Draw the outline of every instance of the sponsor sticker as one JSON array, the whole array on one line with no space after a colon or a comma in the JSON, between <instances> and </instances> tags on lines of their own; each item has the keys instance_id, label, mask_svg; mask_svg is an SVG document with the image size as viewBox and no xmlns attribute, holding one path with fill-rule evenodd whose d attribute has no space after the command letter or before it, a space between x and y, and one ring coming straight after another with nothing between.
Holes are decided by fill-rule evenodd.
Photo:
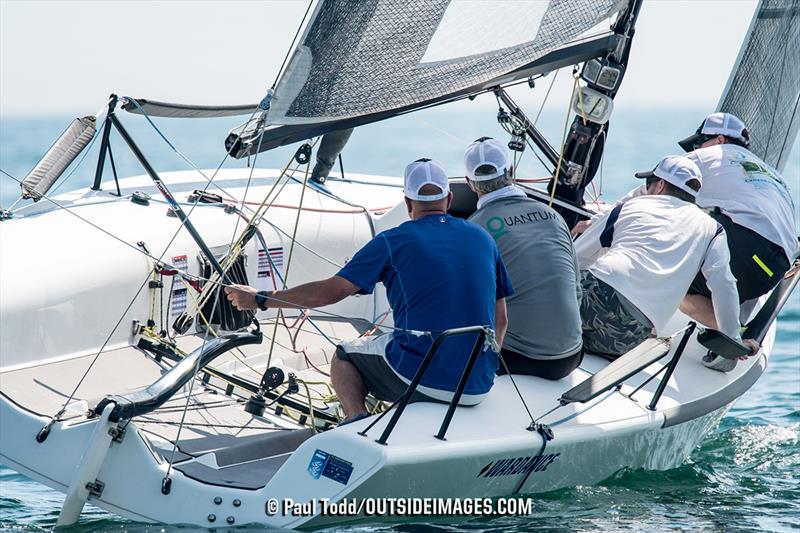
<instances>
[{"instance_id":1,"label":"sponsor sticker","mask_svg":"<svg viewBox=\"0 0 800 533\"><path fill-rule=\"evenodd\" d=\"M276 247L269 247L266 251L262 248L258 250L257 278L268 278L273 276L273 268L280 271L283 266L283 246L278 246Z\"/></svg>"},{"instance_id":2,"label":"sponsor sticker","mask_svg":"<svg viewBox=\"0 0 800 533\"><path fill-rule=\"evenodd\" d=\"M342 484L347 484L352 473L353 469L353 464L339 457L319 449L317 449L314 453L307 469L310 475L315 479L322 477L326 477Z\"/></svg>"},{"instance_id":3,"label":"sponsor sticker","mask_svg":"<svg viewBox=\"0 0 800 533\"><path fill-rule=\"evenodd\" d=\"M188 301L188 294L187 287L180 276L175 276L172 288L172 293L170 298L171 304L170 314L173 318L177 317L187 309ZM172 256L172 264L179 272L184 274L188 272L188 260L187 255Z\"/></svg>"}]
</instances>

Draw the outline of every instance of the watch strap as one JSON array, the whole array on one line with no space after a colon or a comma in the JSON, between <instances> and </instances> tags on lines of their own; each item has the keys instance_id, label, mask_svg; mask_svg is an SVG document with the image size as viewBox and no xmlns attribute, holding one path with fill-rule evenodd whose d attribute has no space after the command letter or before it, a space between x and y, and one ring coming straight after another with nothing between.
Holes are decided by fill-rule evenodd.
<instances>
[{"instance_id":1,"label":"watch strap","mask_svg":"<svg viewBox=\"0 0 800 533\"><path fill-rule=\"evenodd\" d=\"M257 292L255 299L256 304L259 310L265 311L268 307L268 300L269 292L264 290Z\"/></svg>"}]
</instances>

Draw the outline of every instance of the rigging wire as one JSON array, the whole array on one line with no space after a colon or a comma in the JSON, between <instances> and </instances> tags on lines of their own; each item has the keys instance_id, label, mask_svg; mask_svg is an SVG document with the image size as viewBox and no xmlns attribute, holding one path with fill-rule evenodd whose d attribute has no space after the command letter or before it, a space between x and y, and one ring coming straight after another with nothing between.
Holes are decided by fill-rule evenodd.
<instances>
[{"instance_id":1,"label":"rigging wire","mask_svg":"<svg viewBox=\"0 0 800 533\"><path fill-rule=\"evenodd\" d=\"M774 131L775 120L778 106L780 100L776 93L775 102L771 116L770 127L769 127L767 140L764 146L769 147ZM787 45L784 49L783 57L781 62L780 75L777 86L781 87L786 70L785 65L789 51L791 47ZM791 31L792 25L787 25L783 42L789 42L789 36ZM764 152L766 155L766 150Z\"/></svg>"},{"instance_id":2,"label":"rigging wire","mask_svg":"<svg viewBox=\"0 0 800 533\"><path fill-rule=\"evenodd\" d=\"M164 487L168 487L170 482L170 476L181 433L183 428L188 407L192 394L197 375L200 369L201 358L197 358L193 373L193 377L190 381L186 400L184 408L175 438L173 442L173 449L168 464L167 470L162 481L162 492ZM231 260L224 268L220 279L225 279L229 270L236 262ZM208 339L209 333L212 328L206 328L200 350L202 351L207 343ZM210 314L213 317L220 299L215 297Z\"/></svg>"},{"instance_id":3,"label":"rigging wire","mask_svg":"<svg viewBox=\"0 0 800 533\"><path fill-rule=\"evenodd\" d=\"M87 157L93 146L99 136L95 134L92 139L88 145L84 150L82 155L80 159L73 167L67 175L63 178L60 181L49 193L50 195L54 195L64 183L66 183L69 179L74 173L81 165L86 157Z\"/></svg>"},{"instance_id":4,"label":"rigging wire","mask_svg":"<svg viewBox=\"0 0 800 533\"><path fill-rule=\"evenodd\" d=\"M94 135L88 145L83 149L83 153L77 163L73 165L69 172L50 192L51 196L68 180L81 165L86 157L87 157L98 137L98 135ZM7 211L14 213L13 209L19 202L23 200L22 193L12 204ZM22 205L19 209L26 207ZM98 114L103 111L101 110Z\"/></svg>"},{"instance_id":5,"label":"rigging wire","mask_svg":"<svg viewBox=\"0 0 800 533\"><path fill-rule=\"evenodd\" d=\"M115 325L88 366L85 372L62 406L58 413L52 416L45 428L49 428L66 409L66 408L91 370L127 314L134 304L142 290L150 279L150 271L140 286L136 293ZM157 259L157 263L162 263L163 258L198 204L192 205L184 220L179 225L165 247L162 253ZM41 195L61 208L71 212L68 208L61 206L46 195ZM22 182L5 171L1 172L21 184ZM92 223L90 224L111 236L113 235ZM86 221L83 217L76 215L80 219ZM126 242L116 237L113 237L122 242ZM131 246L127 243L124 244Z\"/></svg>"},{"instance_id":6,"label":"rigging wire","mask_svg":"<svg viewBox=\"0 0 800 533\"><path fill-rule=\"evenodd\" d=\"M207 191L209 186L213 185L231 200L236 201L236 198L219 185L213 182L224 164L230 156L227 151L218 165L210 177L193 162L173 145L150 117L148 113L143 109L136 99L129 97L123 97L135 105L153 128L156 132L176 154L194 170L200 174L207 182L202 191ZM259 108L257 106L251 115L251 120L257 112Z\"/></svg>"},{"instance_id":7,"label":"rigging wire","mask_svg":"<svg viewBox=\"0 0 800 533\"><path fill-rule=\"evenodd\" d=\"M290 247L286 265L282 282L283 290L285 290L287 286L288 277L296 239L296 235L299 225L301 211L299 209L296 216L293 234L290 241ZM310 172L310 157L306 167L306 171L299 202L299 205L302 206ZM267 363L267 367L270 366L275 344L275 337L277 333L277 320L276 323L271 341ZM277 313L282 316L283 312L282 309L278 309Z\"/></svg>"},{"instance_id":8,"label":"rigging wire","mask_svg":"<svg viewBox=\"0 0 800 533\"><path fill-rule=\"evenodd\" d=\"M783 154L790 136L789 134L790 128L784 136L784 138L779 152L778 157L775 161L775 166L777 167L783 158ZM799 92L796 100L790 120L788 122L789 125L793 124L798 110L798 106L800 106L800 94ZM791 151L791 145L790 148Z\"/></svg>"},{"instance_id":9,"label":"rigging wire","mask_svg":"<svg viewBox=\"0 0 800 533\"><path fill-rule=\"evenodd\" d=\"M79 215L69 208L66 207L45 195L41 198L48 200L59 208L71 214L77 218L143 255L151 259L167 266L174 267L167 262L163 261L163 255L159 257L154 256L127 242ZM180 273L181 277L190 280L213 284L223 287L232 286L220 281L198 275L184 273ZM329 317L336 318L349 322L358 317L352 317L331 312L320 308L309 307L304 309L313 311ZM382 324L380 327L400 332L405 332L417 336L430 336L431 332L420 331ZM293 305L293 303L269 296L268 295L267 299L286 304ZM0 168L1 172L15 181L19 182L21 181ZM145 279L145 283L149 282L151 273L148 269L147 277ZM303 246L298 240L298 246ZM172 242L170 240L168 247Z\"/></svg>"},{"instance_id":10,"label":"rigging wire","mask_svg":"<svg viewBox=\"0 0 800 533\"><path fill-rule=\"evenodd\" d=\"M309 0L309 1L302 19L298 27L287 51L284 57L275 79L272 85L271 89L275 88L284 68L289 57L294 48L295 43L299 35L308 14L313 3L313 0Z\"/></svg>"},{"instance_id":11,"label":"rigging wire","mask_svg":"<svg viewBox=\"0 0 800 533\"><path fill-rule=\"evenodd\" d=\"M174 441L172 451L168 465L162 484L169 484L169 478L180 439L195 382L200 369L200 358L198 358L190 384L184 408ZM231 237L227 253L224 259L228 261L219 279L225 280L227 272L235 265L240 255L244 234L237 236L238 229L241 218L237 217ZM240 211L244 206L255 169L255 163L258 157L258 150L255 156L253 166L251 166L241 204ZM223 295L223 289L217 287L216 291L208 291L209 295L217 295L214 299L210 314L212 318ZM201 351L205 348L210 331L217 335L213 328L203 316L206 326ZM260 328L254 312L252 317L255 322L256 328ZM198 314L202 315L202 308L198 306ZM242 361L247 367L254 371L248 364ZM259 139L259 149L261 144L262 135ZM236 242L236 248L234 251L234 242ZM202 292L199 299L203 297Z\"/></svg>"},{"instance_id":12,"label":"rigging wire","mask_svg":"<svg viewBox=\"0 0 800 533\"><path fill-rule=\"evenodd\" d=\"M555 72L541 105L534 120L532 125L535 127L542 113L546 103L548 101L550 94L560 70L558 68Z\"/></svg>"},{"instance_id":13,"label":"rigging wire","mask_svg":"<svg viewBox=\"0 0 800 533\"><path fill-rule=\"evenodd\" d=\"M527 146L539 162L544 170L549 173L552 173L548 166L539 154L536 147L534 147L528 135L524 136L526 146ZM514 121L516 127L518 127L524 130L526 125L515 115L511 114L510 117L512 121ZM513 130L505 123L500 123L501 128L509 135L514 136ZM499 108L503 108L499 97L495 92L495 97ZM506 94L507 98L512 101L517 108L520 108L513 100L510 95ZM515 175L520 175L517 171ZM544 106L544 101L542 107ZM535 121L533 125L535 126Z\"/></svg>"},{"instance_id":14,"label":"rigging wire","mask_svg":"<svg viewBox=\"0 0 800 533\"><path fill-rule=\"evenodd\" d=\"M552 208L555 196L556 186L560 178L560 171L564 156L565 146L569 125L569 121L571 114L571 105L578 87L580 78L577 74L577 68L575 68L573 72L574 81L573 85L572 94L569 101L565 122L564 130L561 143L561 148L557 165L553 180L553 185L551 188L550 198L548 206Z\"/></svg>"}]
</instances>

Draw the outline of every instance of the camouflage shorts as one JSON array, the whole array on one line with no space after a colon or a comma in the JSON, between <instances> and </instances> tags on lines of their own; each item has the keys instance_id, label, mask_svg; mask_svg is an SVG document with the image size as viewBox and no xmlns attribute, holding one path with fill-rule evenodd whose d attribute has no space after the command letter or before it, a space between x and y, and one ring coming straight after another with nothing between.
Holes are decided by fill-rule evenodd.
<instances>
[{"instance_id":1,"label":"camouflage shorts","mask_svg":"<svg viewBox=\"0 0 800 533\"><path fill-rule=\"evenodd\" d=\"M580 311L582 322L584 350L588 353L592 353L614 359L630 350L649 337L652 327L644 316L636 317L631 311L632 303L622 301L620 295L610 286L600 280L588 271L582 271L581 283L583 291Z\"/></svg>"}]
</instances>

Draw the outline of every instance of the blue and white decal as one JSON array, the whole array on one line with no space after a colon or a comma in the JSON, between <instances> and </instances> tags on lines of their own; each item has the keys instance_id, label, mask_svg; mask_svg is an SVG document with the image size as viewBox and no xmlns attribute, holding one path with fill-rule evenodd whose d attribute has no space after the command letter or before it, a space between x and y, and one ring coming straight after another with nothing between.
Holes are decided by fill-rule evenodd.
<instances>
[{"instance_id":1,"label":"blue and white decal","mask_svg":"<svg viewBox=\"0 0 800 533\"><path fill-rule=\"evenodd\" d=\"M342 484L347 484L352 473L353 469L353 464L339 457L319 449L317 449L314 453L307 469L310 475L315 479L322 477L326 477Z\"/></svg>"}]
</instances>

